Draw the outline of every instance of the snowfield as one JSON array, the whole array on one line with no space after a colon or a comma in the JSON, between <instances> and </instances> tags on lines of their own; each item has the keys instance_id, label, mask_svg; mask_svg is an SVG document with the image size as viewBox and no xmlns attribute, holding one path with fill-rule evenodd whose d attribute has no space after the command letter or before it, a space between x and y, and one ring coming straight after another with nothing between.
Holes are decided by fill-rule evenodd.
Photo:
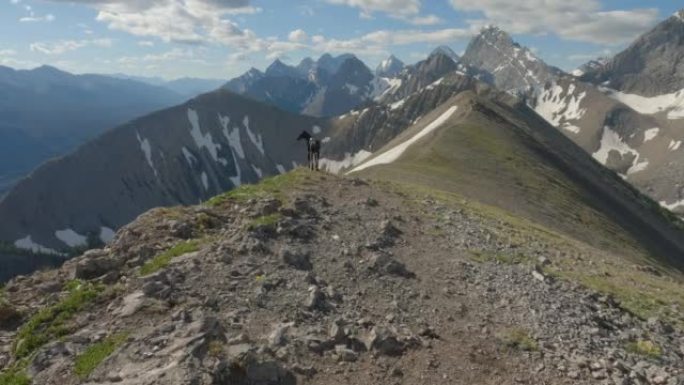
<instances>
[{"instance_id":1,"label":"snowfield","mask_svg":"<svg viewBox=\"0 0 684 385\"><path fill-rule=\"evenodd\" d=\"M419 132L409 139L398 145L350 171L349 173L356 172L373 166L391 163L395 161L412 145L444 124L457 110L459 106L453 106L436 119L425 127Z\"/></svg>"},{"instance_id":2,"label":"snowfield","mask_svg":"<svg viewBox=\"0 0 684 385\"><path fill-rule=\"evenodd\" d=\"M568 88L567 93L559 84L554 84L549 88L544 90L538 96L535 111L553 126L567 130L576 134L580 132L580 128L568 121L576 121L582 118L586 112L586 108L580 108L580 104L587 94L583 92L578 95L574 95L575 85L571 84Z\"/></svg>"},{"instance_id":3,"label":"snowfield","mask_svg":"<svg viewBox=\"0 0 684 385\"><path fill-rule=\"evenodd\" d=\"M87 244L87 237L77 233L73 230L69 228L66 229L55 231L55 235L57 239L58 239L70 247L75 247L82 246Z\"/></svg>"},{"instance_id":4,"label":"snowfield","mask_svg":"<svg viewBox=\"0 0 684 385\"><path fill-rule=\"evenodd\" d=\"M649 163L648 160L640 160L641 156L638 151L637 151L624 142L617 132L613 131L610 127L606 126L604 128L599 150L592 154L593 157L604 165L606 165L611 151L617 151L622 156L629 154L635 155L635 159L631 167L627 170L627 174L632 174L646 169Z\"/></svg>"},{"instance_id":5,"label":"snowfield","mask_svg":"<svg viewBox=\"0 0 684 385\"><path fill-rule=\"evenodd\" d=\"M671 120L684 119L684 90L680 90L674 93L661 95L653 97L646 97L634 94L629 94L603 87L599 87L600 90L610 97L628 106L639 113L646 114L654 114L667 111L667 118Z\"/></svg>"},{"instance_id":6,"label":"snowfield","mask_svg":"<svg viewBox=\"0 0 684 385\"><path fill-rule=\"evenodd\" d=\"M325 170L332 173L336 174L345 169L359 164L372 155L372 153L364 150L361 150L355 154L345 153L345 158L339 161L325 158L320 159L320 167Z\"/></svg>"}]
</instances>

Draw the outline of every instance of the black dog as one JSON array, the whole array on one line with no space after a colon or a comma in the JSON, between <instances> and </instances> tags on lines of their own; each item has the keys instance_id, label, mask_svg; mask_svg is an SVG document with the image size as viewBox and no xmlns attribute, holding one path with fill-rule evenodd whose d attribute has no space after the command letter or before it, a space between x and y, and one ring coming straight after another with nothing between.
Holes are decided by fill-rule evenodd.
<instances>
[{"instance_id":1,"label":"black dog","mask_svg":"<svg viewBox=\"0 0 684 385\"><path fill-rule=\"evenodd\" d=\"M307 146L307 150L309 166L310 170L319 170L319 161L320 157L321 141L315 138L310 134L306 131L303 131L296 140L306 140Z\"/></svg>"}]
</instances>

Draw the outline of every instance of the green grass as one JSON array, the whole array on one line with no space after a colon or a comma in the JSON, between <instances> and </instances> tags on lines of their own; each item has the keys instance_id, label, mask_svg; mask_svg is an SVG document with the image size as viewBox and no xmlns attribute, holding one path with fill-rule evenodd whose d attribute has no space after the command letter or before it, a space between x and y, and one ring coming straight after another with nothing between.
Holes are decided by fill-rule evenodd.
<instances>
[{"instance_id":1,"label":"green grass","mask_svg":"<svg viewBox=\"0 0 684 385\"><path fill-rule=\"evenodd\" d=\"M183 242L176 245L148 261L140 268L139 275L142 276L148 275L168 266L172 259L179 256L199 250L199 240L191 240L189 241Z\"/></svg>"},{"instance_id":2,"label":"green grass","mask_svg":"<svg viewBox=\"0 0 684 385\"><path fill-rule=\"evenodd\" d=\"M40 310L27 321L20 329L15 340L14 351L15 358L24 358L29 356L44 344L69 333L68 323L75 315L98 297L99 293L103 290L102 286L78 281L71 281L66 285L67 295L55 304Z\"/></svg>"},{"instance_id":3,"label":"green grass","mask_svg":"<svg viewBox=\"0 0 684 385\"><path fill-rule=\"evenodd\" d=\"M83 353L75 358L74 373L82 380L86 379L94 370L122 344L127 340L127 333L121 333L108 337L104 340L91 346Z\"/></svg>"},{"instance_id":4,"label":"green grass","mask_svg":"<svg viewBox=\"0 0 684 385\"><path fill-rule=\"evenodd\" d=\"M482 263L485 262L497 262L501 264L511 265L518 264L526 264L531 262L531 259L523 254L518 253L514 255L507 254L495 253L489 251L481 250L471 250L469 254L470 259L474 261Z\"/></svg>"},{"instance_id":5,"label":"green grass","mask_svg":"<svg viewBox=\"0 0 684 385\"><path fill-rule=\"evenodd\" d=\"M658 358L662 355L662 351L660 347L652 341L648 340L639 340L637 341L633 341L627 344L626 349L629 352L643 356L651 358Z\"/></svg>"},{"instance_id":6,"label":"green grass","mask_svg":"<svg viewBox=\"0 0 684 385\"><path fill-rule=\"evenodd\" d=\"M302 168L298 168L290 172L264 179L257 184L246 184L227 192L212 198L206 203L210 206L218 206L228 201L244 202L250 199L258 198L273 197L284 200L289 190L311 183L317 174L312 173Z\"/></svg>"},{"instance_id":7,"label":"green grass","mask_svg":"<svg viewBox=\"0 0 684 385\"><path fill-rule=\"evenodd\" d=\"M18 369L12 368L0 373L0 385L31 385L31 380L26 374L24 369Z\"/></svg>"},{"instance_id":8,"label":"green grass","mask_svg":"<svg viewBox=\"0 0 684 385\"><path fill-rule=\"evenodd\" d=\"M281 219L282 215L278 213L262 216L254 219L249 222L248 227L249 230L253 230L264 227L273 226Z\"/></svg>"},{"instance_id":9,"label":"green grass","mask_svg":"<svg viewBox=\"0 0 684 385\"><path fill-rule=\"evenodd\" d=\"M527 331L521 328L511 328L500 333L498 337L505 346L525 351L537 351L539 348L537 342L531 337Z\"/></svg>"}]
</instances>

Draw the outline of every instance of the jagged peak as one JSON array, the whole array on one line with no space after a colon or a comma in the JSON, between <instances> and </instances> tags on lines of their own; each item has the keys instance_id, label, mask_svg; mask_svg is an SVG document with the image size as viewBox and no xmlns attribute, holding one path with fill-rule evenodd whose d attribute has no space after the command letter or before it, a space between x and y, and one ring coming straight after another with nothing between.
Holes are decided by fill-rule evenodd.
<instances>
[{"instance_id":1,"label":"jagged peak","mask_svg":"<svg viewBox=\"0 0 684 385\"><path fill-rule=\"evenodd\" d=\"M430 56L441 55L439 54L444 55L448 57L454 61L454 62L458 62L460 59L459 55L454 52L451 48L445 45L441 45L434 49L430 55Z\"/></svg>"},{"instance_id":2,"label":"jagged peak","mask_svg":"<svg viewBox=\"0 0 684 385\"><path fill-rule=\"evenodd\" d=\"M684 9L681 9L677 11L673 14L673 18L674 17L679 20L683 22L684 22Z\"/></svg>"}]
</instances>

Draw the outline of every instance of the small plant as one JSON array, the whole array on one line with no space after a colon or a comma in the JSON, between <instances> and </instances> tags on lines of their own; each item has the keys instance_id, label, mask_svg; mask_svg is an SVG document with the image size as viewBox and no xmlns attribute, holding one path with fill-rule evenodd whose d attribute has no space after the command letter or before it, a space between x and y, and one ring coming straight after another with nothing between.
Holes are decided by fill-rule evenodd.
<instances>
[{"instance_id":1,"label":"small plant","mask_svg":"<svg viewBox=\"0 0 684 385\"><path fill-rule=\"evenodd\" d=\"M20 358L27 357L37 349L53 339L66 335L69 331L66 325L69 320L78 312L98 297L99 293L103 290L103 286L75 280L69 282L65 285L65 289L68 293L65 297L55 304L40 310L27 321L18 332L14 347L15 357Z\"/></svg>"},{"instance_id":2,"label":"small plant","mask_svg":"<svg viewBox=\"0 0 684 385\"><path fill-rule=\"evenodd\" d=\"M224 352L224 345L221 341L217 340L213 340L209 342L208 347L208 355L211 357L215 358L219 358L223 356Z\"/></svg>"},{"instance_id":3,"label":"small plant","mask_svg":"<svg viewBox=\"0 0 684 385\"><path fill-rule=\"evenodd\" d=\"M127 333L121 333L109 337L102 341L91 346L84 352L77 357L75 361L74 371L77 376L83 380L88 377L91 373L125 341L127 337Z\"/></svg>"},{"instance_id":4,"label":"small plant","mask_svg":"<svg viewBox=\"0 0 684 385\"><path fill-rule=\"evenodd\" d=\"M12 368L0 373L0 384L5 385L31 385L31 379L27 375L24 370L16 369L17 368Z\"/></svg>"},{"instance_id":5,"label":"small plant","mask_svg":"<svg viewBox=\"0 0 684 385\"><path fill-rule=\"evenodd\" d=\"M493 252L480 250L471 250L469 254L470 259L476 262L484 263L485 262L495 262L508 265L521 264L530 262L530 258L522 254L511 255L509 254L498 254Z\"/></svg>"},{"instance_id":6,"label":"small plant","mask_svg":"<svg viewBox=\"0 0 684 385\"><path fill-rule=\"evenodd\" d=\"M654 358L658 358L662 355L662 351L660 347L652 341L648 340L636 340L638 341L633 341L627 344L626 351L643 356Z\"/></svg>"},{"instance_id":7,"label":"small plant","mask_svg":"<svg viewBox=\"0 0 684 385\"><path fill-rule=\"evenodd\" d=\"M166 267L170 263L173 258L199 250L199 242L196 240L190 240L190 241L179 243L166 251L156 256L144 264L140 269L139 274L142 276L148 275Z\"/></svg>"},{"instance_id":8,"label":"small plant","mask_svg":"<svg viewBox=\"0 0 684 385\"><path fill-rule=\"evenodd\" d=\"M249 231L258 229L258 228L274 226L278 221L281 217L281 214L277 213L259 217L254 219L249 223L248 227Z\"/></svg>"},{"instance_id":9,"label":"small plant","mask_svg":"<svg viewBox=\"0 0 684 385\"><path fill-rule=\"evenodd\" d=\"M257 184L244 184L239 187L210 199L206 204L210 206L218 206L228 201L244 202L250 199L258 198L262 198L270 196L283 200L288 190L313 182L308 180L310 174L304 169L296 169L296 170L280 175L266 178Z\"/></svg>"},{"instance_id":10,"label":"small plant","mask_svg":"<svg viewBox=\"0 0 684 385\"><path fill-rule=\"evenodd\" d=\"M538 345L536 341L530 336L526 330L519 328L514 328L505 331L500 334L499 338L503 342L505 346L525 351L538 351Z\"/></svg>"}]
</instances>

